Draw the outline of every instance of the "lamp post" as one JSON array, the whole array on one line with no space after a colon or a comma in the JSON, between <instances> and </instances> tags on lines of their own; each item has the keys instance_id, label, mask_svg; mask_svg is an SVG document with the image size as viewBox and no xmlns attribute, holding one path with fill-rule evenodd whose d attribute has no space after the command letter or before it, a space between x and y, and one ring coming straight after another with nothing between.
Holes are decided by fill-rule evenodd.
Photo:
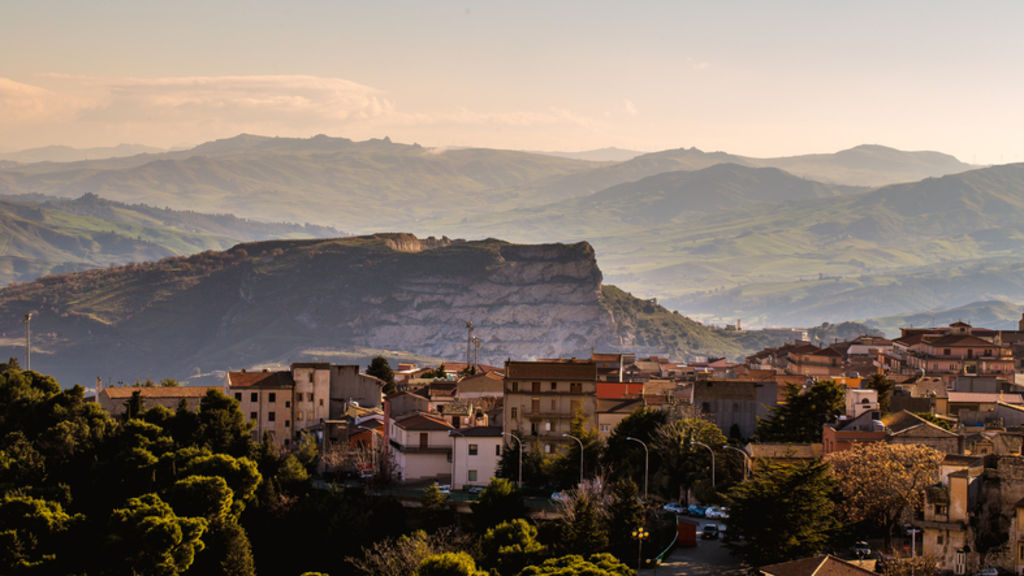
<instances>
[{"instance_id":1,"label":"lamp post","mask_svg":"<svg viewBox=\"0 0 1024 576\"><path fill-rule=\"evenodd\" d=\"M635 437L628 436L625 440L637 442L644 448L645 452L644 479L644 501L646 502L648 498L648 484L649 462L649 449L645 442Z\"/></svg>"},{"instance_id":2,"label":"lamp post","mask_svg":"<svg viewBox=\"0 0 1024 576\"><path fill-rule=\"evenodd\" d=\"M695 440L691 440L691 445L698 445L708 449L711 456L711 474L712 486L713 490L716 486L715 477L715 457L713 449L709 445Z\"/></svg>"},{"instance_id":3,"label":"lamp post","mask_svg":"<svg viewBox=\"0 0 1024 576\"><path fill-rule=\"evenodd\" d=\"M744 471L743 478L745 482L748 477L751 467L751 460L749 455L742 449L727 445L722 445L722 449L730 449L740 453L744 458Z\"/></svg>"},{"instance_id":4,"label":"lamp post","mask_svg":"<svg viewBox=\"0 0 1024 576\"><path fill-rule=\"evenodd\" d=\"M509 436L514 439L515 439L518 445L518 476L517 487L522 490L522 448L523 448L521 439L515 434L510 432L507 433L503 432L503 436Z\"/></svg>"},{"instance_id":5,"label":"lamp post","mask_svg":"<svg viewBox=\"0 0 1024 576\"><path fill-rule=\"evenodd\" d=\"M579 485L582 486L583 482L583 464L584 450L583 443L581 439L573 435L564 432L561 436L571 438L576 441L579 445L580 449L580 462Z\"/></svg>"},{"instance_id":6,"label":"lamp post","mask_svg":"<svg viewBox=\"0 0 1024 576\"><path fill-rule=\"evenodd\" d=\"M31 333L30 322L34 312L30 312L25 315L23 321L25 325L26 351L26 370L31 370Z\"/></svg>"},{"instance_id":7,"label":"lamp post","mask_svg":"<svg viewBox=\"0 0 1024 576\"><path fill-rule=\"evenodd\" d=\"M638 549L637 572L639 574L642 563L642 548L643 540L649 537L651 533L641 526L631 532L631 536L638 541Z\"/></svg>"}]
</instances>

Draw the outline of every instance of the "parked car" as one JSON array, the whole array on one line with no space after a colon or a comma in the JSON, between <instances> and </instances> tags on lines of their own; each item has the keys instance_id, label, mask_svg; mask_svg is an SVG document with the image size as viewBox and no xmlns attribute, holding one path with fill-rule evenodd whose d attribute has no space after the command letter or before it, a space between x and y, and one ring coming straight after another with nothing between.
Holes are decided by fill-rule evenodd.
<instances>
[{"instance_id":1,"label":"parked car","mask_svg":"<svg viewBox=\"0 0 1024 576\"><path fill-rule=\"evenodd\" d=\"M698 505L690 505L687 509L687 513L692 516L703 517L706 511L706 507Z\"/></svg>"},{"instance_id":2,"label":"parked car","mask_svg":"<svg viewBox=\"0 0 1024 576\"><path fill-rule=\"evenodd\" d=\"M719 535L719 529L717 523L707 523L702 527L701 534L701 539L717 539Z\"/></svg>"},{"instance_id":3,"label":"parked car","mask_svg":"<svg viewBox=\"0 0 1024 576\"><path fill-rule=\"evenodd\" d=\"M451 488L450 484L439 484L435 483L435 484L441 493L446 495L450 494L451 490Z\"/></svg>"},{"instance_id":4,"label":"parked car","mask_svg":"<svg viewBox=\"0 0 1024 576\"><path fill-rule=\"evenodd\" d=\"M850 553L856 558L861 559L870 557L872 553L870 546L867 542L863 541L857 541L851 548Z\"/></svg>"},{"instance_id":5,"label":"parked car","mask_svg":"<svg viewBox=\"0 0 1024 576\"><path fill-rule=\"evenodd\" d=\"M728 510L726 507L711 506L706 509L705 514L705 518L718 519L729 519Z\"/></svg>"},{"instance_id":6,"label":"parked car","mask_svg":"<svg viewBox=\"0 0 1024 576\"><path fill-rule=\"evenodd\" d=\"M688 510L679 503L671 502L664 505L663 508L666 511L671 512L677 514L684 514Z\"/></svg>"},{"instance_id":7,"label":"parked car","mask_svg":"<svg viewBox=\"0 0 1024 576\"><path fill-rule=\"evenodd\" d=\"M478 494L483 492L485 488L485 486L476 485L468 487L467 491L471 494Z\"/></svg>"},{"instance_id":8,"label":"parked car","mask_svg":"<svg viewBox=\"0 0 1024 576\"><path fill-rule=\"evenodd\" d=\"M976 572L974 576L999 576L999 572L997 568L991 567L986 567Z\"/></svg>"},{"instance_id":9,"label":"parked car","mask_svg":"<svg viewBox=\"0 0 1024 576\"><path fill-rule=\"evenodd\" d=\"M551 494L550 499L556 502L568 502L571 500L571 496L567 492L561 491L556 491Z\"/></svg>"}]
</instances>

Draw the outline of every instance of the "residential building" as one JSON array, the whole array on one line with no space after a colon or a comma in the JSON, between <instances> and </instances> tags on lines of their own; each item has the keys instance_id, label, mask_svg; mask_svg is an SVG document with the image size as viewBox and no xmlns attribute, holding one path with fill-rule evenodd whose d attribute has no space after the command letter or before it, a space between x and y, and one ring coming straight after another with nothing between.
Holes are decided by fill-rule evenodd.
<instances>
[{"instance_id":1,"label":"residential building","mask_svg":"<svg viewBox=\"0 0 1024 576\"><path fill-rule=\"evenodd\" d=\"M452 443L448 433L454 429L450 424L434 414L414 412L387 421L389 426L388 435L389 450L393 458L394 472L399 480L405 482L413 482L427 480L450 480L452 476Z\"/></svg>"},{"instance_id":2,"label":"residential building","mask_svg":"<svg viewBox=\"0 0 1024 576\"><path fill-rule=\"evenodd\" d=\"M448 431L452 442L452 489L457 490L467 486L486 486L492 477L496 477L504 442L501 428L494 426L480 426Z\"/></svg>"},{"instance_id":3,"label":"residential building","mask_svg":"<svg viewBox=\"0 0 1024 576\"><path fill-rule=\"evenodd\" d=\"M583 427L588 430L597 430L597 399L596 395L597 367L593 361L508 361L505 366L503 420L504 431L517 433L526 443L538 442L545 452L551 452L572 441L563 435L570 433L572 420L578 415L583 418Z\"/></svg>"},{"instance_id":4,"label":"residential building","mask_svg":"<svg viewBox=\"0 0 1024 576\"><path fill-rule=\"evenodd\" d=\"M956 433L939 426L905 410L900 412L890 414L881 419L887 430L886 441L893 444L922 444L947 454L963 454L963 438Z\"/></svg>"},{"instance_id":5,"label":"residential building","mask_svg":"<svg viewBox=\"0 0 1024 576\"><path fill-rule=\"evenodd\" d=\"M822 438L823 454L828 454L834 452L851 449L854 445L860 443L885 441L887 436L885 426L880 420L880 414L876 411L866 411L853 418L843 418L836 422L826 423L823 427Z\"/></svg>"},{"instance_id":6,"label":"residential building","mask_svg":"<svg viewBox=\"0 0 1024 576\"><path fill-rule=\"evenodd\" d=\"M698 380L691 385L689 402L714 423L728 436L748 438L755 434L758 418L764 418L777 403L779 392L775 380L764 382L733 380Z\"/></svg>"},{"instance_id":7,"label":"residential building","mask_svg":"<svg viewBox=\"0 0 1024 576\"><path fill-rule=\"evenodd\" d=\"M97 389L96 400L102 408L115 417L124 414L128 403L135 392L139 393L144 410L159 405L175 411L183 401L190 411L198 411L201 399L211 390L224 391L222 386L211 387L199 386L109 387L103 386L102 381L97 378Z\"/></svg>"},{"instance_id":8,"label":"residential building","mask_svg":"<svg viewBox=\"0 0 1024 576\"><path fill-rule=\"evenodd\" d=\"M610 399L604 399L598 398L598 429L600 437L607 439L621 421L633 413L636 409L645 407L642 399L626 399L622 400Z\"/></svg>"},{"instance_id":9,"label":"residential building","mask_svg":"<svg viewBox=\"0 0 1024 576\"><path fill-rule=\"evenodd\" d=\"M258 442L266 439L279 448L290 446L298 433L315 428L319 429L322 421L330 420L330 365L317 363L295 363L288 371L229 371L224 378L228 394L239 402L242 414L253 424L254 437Z\"/></svg>"}]
</instances>

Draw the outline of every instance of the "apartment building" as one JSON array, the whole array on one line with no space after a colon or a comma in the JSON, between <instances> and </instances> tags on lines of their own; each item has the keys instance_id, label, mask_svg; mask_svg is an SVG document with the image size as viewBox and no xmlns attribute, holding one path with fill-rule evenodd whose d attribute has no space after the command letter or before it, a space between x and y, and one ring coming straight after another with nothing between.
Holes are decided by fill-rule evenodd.
<instances>
[{"instance_id":1,"label":"apartment building","mask_svg":"<svg viewBox=\"0 0 1024 576\"><path fill-rule=\"evenodd\" d=\"M538 442L544 452L549 453L574 440L563 435L571 432L571 422L578 413L582 416L584 428L595 431L598 427L596 386L598 374L597 365L594 361L554 360L550 361L507 361L505 367L503 420L504 431L515 433L527 444Z\"/></svg>"}]
</instances>

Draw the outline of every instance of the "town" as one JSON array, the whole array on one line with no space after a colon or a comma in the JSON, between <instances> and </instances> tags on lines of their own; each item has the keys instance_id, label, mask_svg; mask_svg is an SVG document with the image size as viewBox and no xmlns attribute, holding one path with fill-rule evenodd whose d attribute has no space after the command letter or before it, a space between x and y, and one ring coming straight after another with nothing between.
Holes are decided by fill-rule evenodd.
<instances>
[{"instance_id":1,"label":"town","mask_svg":"<svg viewBox=\"0 0 1024 576\"><path fill-rule=\"evenodd\" d=\"M868 336L820 347L802 339L731 362L721 358L695 362L594 351L589 358L509 359L500 367L475 362L468 342L466 359L427 367L403 362L392 368L382 356L366 367L315 362L294 363L286 370L255 369L225 372L223 386L105 386L98 380L94 400L114 417L124 418L153 407L199 409L201 400L213 390L235 400L254 440L287 454L314 443L320 487L357 483L393 495L408 508L439 507L457 515L471 515L477 501L499 477L527 496L529 518L582 517L577 501L590 499L605 507L611 480L627 478L642 505L675 519L645 545L643 511L620 539L640 544L637 569L654 568L674 549L697 546L699 538L726 538L738 552L737 561L761 562L763 574L796 574L785 563L881 572L907 562L921 573L1024 572L1024 316L1018 330L991 330L959 322L943 327L903 329L899 339ZM743 547L763 537L764 518L742 519L756 481L825 463L830 465L836 488L856 510L821 510L849 543L846 549L828 548L821 536L765 555ZM836 555L798 557L798 552L832 552ZM441 503L424 501L424 494L433 494ZM590 546L589 553L615 547Z\"/></svg>"}]
</instances>

